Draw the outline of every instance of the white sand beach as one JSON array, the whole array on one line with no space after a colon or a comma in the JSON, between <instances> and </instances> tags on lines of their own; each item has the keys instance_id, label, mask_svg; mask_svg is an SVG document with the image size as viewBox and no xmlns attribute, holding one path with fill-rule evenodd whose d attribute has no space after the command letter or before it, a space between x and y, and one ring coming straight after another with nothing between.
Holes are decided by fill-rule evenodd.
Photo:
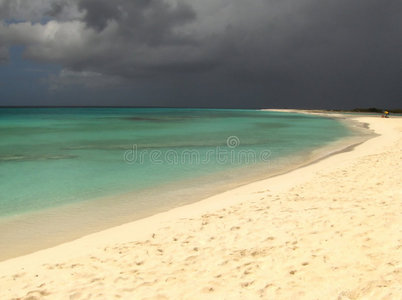
<instances>
[{"instance_id":1,"label":"white sand beach","mask_svg":"<svg viewBox=\"0 0 402 300\"><path fill-rule=\"evenodd\" d=\"M306 299L402 299L402 118L361 117L351 117L366 124L379 135L346 152L339 153L285 174L237 188L201 201L144 219L96 233L68 243L0 263L0 299Z\"/></svg>"}]
</instances>

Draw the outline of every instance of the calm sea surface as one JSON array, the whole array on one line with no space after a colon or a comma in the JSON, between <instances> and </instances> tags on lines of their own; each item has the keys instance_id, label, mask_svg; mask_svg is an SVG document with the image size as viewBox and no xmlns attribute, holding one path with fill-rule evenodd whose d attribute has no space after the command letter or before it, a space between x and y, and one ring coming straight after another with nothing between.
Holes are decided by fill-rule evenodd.
<instances>
[{"instance_id":1,"label":"calm sea surface","mask_svg":"<svg viewBox=\"0 0 402 300\"><path fill-rule=\"evenodd\" d=\"M352 134L349 128L339 121L322 117L298 114L245 110L173 109L88 108L71 108L7 109L0 109L0 219L7 220L0 224L0 234L7 232L5 225L18 227L21 219L42 220L41 212L52 212L43 223L44 228L56 219L74 223L74 216L79 215L79 225L63 226L66 232L79 226L91 228L101 217L112 224L126 221L197 200L222 190L265 177L284 168L302 161L315 149ZM96 217L92 216L96 209ZM83 226L82 219L86 220Z\"/></svg>"}]
</instances>

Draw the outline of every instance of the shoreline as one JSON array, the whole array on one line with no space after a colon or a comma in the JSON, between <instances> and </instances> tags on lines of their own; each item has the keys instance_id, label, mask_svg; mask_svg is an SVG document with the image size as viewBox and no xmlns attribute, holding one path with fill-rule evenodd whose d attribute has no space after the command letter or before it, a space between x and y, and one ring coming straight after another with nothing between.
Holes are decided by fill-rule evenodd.
<instances>
[{"instance_id":1,"label":"shoreline","mask_svg":"<svg viewBox=\"0 0 402 300\"><path fill-rule=\"evenodd\" d=\"M356 146L376 136L374 134L370 135L366 132L366 136L350 137L345 137L330 143L329 145L323 146L313 150L312 153L317 151L321 154L311 154L312 158L304 157L307 158L300 163L271 174L264 178L254 180L251 182L239 185L233 188L228 189L200 199L200 200L183 205L183 206L187 206L235 189L239 188L261 181L267 180L277 176L284 175L297 169L305 167L342 152L347 152L351 150ZM261 109L265 111L282 112L297 113L315 115L319 115L330 118L337 119L349 126L351 131L356 130L351 127L352 121L353 123L352 117L344 116L341 114L337 114L333 115L333 113L327 114L322 110L314 111L291 109ZM40 217L42 213L39 211L37 212L30 212L19 215L6 217L5 220L10 219L14 219L24 218L33 214ZM127 193L116 196L101 197L100 199L110 199L124 197L124 198L129 197L132 193ZM161 213L165 213L171 210L181 207L179 206L156 213L149 216L142 217L133 221L138 221L145 218L148 218ZM53 215L53 210L57 210L60 208L49 208L47 209ZM362 127L368 129L367 123L360 123ZM77 204L65 204L64 207L75 206ZM48 248L51 248L63 244L62 243ZM82 236L73 240L83 238L85 236ZM9 259L2 259L0 263ZM35 252L47 249L45 248L33 252ZM121 226L127 223L116 225ZM19 256L24 256L32 253L30 253ZM106 230L111 228L115 226L106 228ZM88 203L93 200L87 200ZM359 140L355 142L357 137Z\"/></svg>"},{"instance_id":2,"label":"shoreline","mask_svg":"<svg viewBox=\"0 0 402 300\"><path fill-rule=\"evenodd\" d=\"M136 248L153 249L150 244L159 242L164 247L174 249L174 244L171 240L172 236L161 237L168 226L168 233L178 235L189 229L192 235L198 236L197 230L190 230L194 225L213 215L221 215L229 221L221 226L236 226L237 217L233 219L233 207L237 207L241 211L239 207L256 205L262 201L267 201L268 206L276 206L269 198L275 196L278 201L283 201L282 194L288 195L297 186L306 185L308 190L315 190L311 180L320 173L324 178L328 174L343 168L347 169L355 165L357 160L362 160L391 151L392 147L400 138L401 118L389 119L381 119L373 117L351 117L355 120L368 123L379 135L353 147L351 151L337 153L300 167L289 172L245 185L219 194L197 202L183 206L139 220L92 234L70 242L23 256L0 262L0 282L5 281L6 286L12 283L11 276L23 272L25 280L20 279L31 288L11 289L9 295L6 290L0 292L0 295L24 296L36 286L38 280L25 278L30 274L39 273L40 280L49 283L42 279L46 274L43 268L46 265L77 261L85 261L90 265L90 257L104 257L106 249L115 248L128 243L134 243ZM228 238L237 236L236 229L228 229ZM272 219L282 223L282 227L290 226L290 221ZM245 255L251 260L256 259L255 255ZM296 271L291 270L286 273L291 277ZM91 288L89 284L84 292L88 294ZM211 221L213 225L220 224L218 220ZM282 208L278 206L278 218ZM158 254L150 254L153 259ZM201 246L208 245L207 240ZM62 294L64 289L59 286ZM274 223L264 225L269 227ZM229 252L234 249L224 249ZM201 248L198 241L198 246L194 248ZM247 227L246 223L240 227ZM150 289L146 290L152 295ZM247 218L247 214L242 216ZM273 231L273 236L277 233ZM354 167L358 168L359 164Z\"/></svg>"},{"instance_id":3,"label":"shoreline","mask_svg":"<svg viewBox=\"0 0 402 300\"><path fill-rule=\"evenodd\" d=\"M341 138L326 145L307 152L304 154L300 153L296 154L297 160L288 165L279 163L280 167L275 167L264 175L255 175L237 182L225 183L225 189L220 188L202 195L194 196L192 200L188 200L178 205L167 205L156 208L151 208L146 211L124 215L119 213L119 220L103 214L108 204L95 205L94 201L106 203L116 200L120 202L133 197L137 194L129 193L113 196L102 197L95 200L89 199L82 203L67 204L62 207L46 209L42 211L32 212L6 218L0 221L0 225L8 227L12 226L13 230L0 230L3 235L7 237L7 241L14 241L17 245L11 249L3 248L0 262L32 254L36 252L59 246L114 227L138 221L185 206L191 205L217 195L261 181L282 175L318 162L336 154L349 151L356 146L373 137L373 134L369 134L367 128L363 130L360 124L354 125L355 121L342 115L329 117L344 123L352 133L361 131L361 135L350 136ZM33 242L29 240L31 233L36 234L46 232L46 236ZM46 228L50 224L63 224L58 230L45 232ZM125 204L120 208L112 208L119 212L125 206L128 212L131 208ZM94 220L98 215L106 218L100 222ZM28 232L24 229L27 225L31 229ZM90 215L85 211L93 211ZM292 113L299 112L292 109ZM83 229L78 231L78 226ZM60 217L62 221L57 221ZM82 222L76 220L86 220ZM23 243L20 241L28 241Z\"/></svg>"}]
</instances>

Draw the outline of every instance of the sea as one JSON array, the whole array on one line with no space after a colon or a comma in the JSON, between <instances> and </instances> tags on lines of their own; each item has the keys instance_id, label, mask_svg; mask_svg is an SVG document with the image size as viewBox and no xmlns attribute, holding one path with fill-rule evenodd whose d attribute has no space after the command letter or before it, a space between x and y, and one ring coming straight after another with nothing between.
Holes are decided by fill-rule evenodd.
<instances>
[{"instance_id":1,"label":"sea","mask_svg":"<svg viewBox=\"0 0 402 300\"><path fill-rule=\"evenodd\" d=\"M0 108L0 260L24 254L74 239L83 235L144 217L197 201L217 193L289 170L329 153L330 146L346 138L351 138L361 135L361 131L353 129L351 125L338 119L306 114L257 110L193 109L154 108Z\"/></svg>"}]
</instances>

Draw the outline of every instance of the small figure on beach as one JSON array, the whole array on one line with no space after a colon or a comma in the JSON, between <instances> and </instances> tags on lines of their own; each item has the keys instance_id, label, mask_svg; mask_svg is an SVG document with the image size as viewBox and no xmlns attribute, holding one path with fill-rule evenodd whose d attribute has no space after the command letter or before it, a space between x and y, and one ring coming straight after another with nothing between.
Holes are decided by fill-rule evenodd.
<instances>
[{"instance_id":1,"label":"small figure on beach","mask_svg":"<svg viewBox=\"0 0 402 300\"><path fill-rule=\"evenodd\" d=\"M382 118L389 118L389 112L386 110L385 109L383 116L382 114Z\"/></svg>"}]
</instances>

